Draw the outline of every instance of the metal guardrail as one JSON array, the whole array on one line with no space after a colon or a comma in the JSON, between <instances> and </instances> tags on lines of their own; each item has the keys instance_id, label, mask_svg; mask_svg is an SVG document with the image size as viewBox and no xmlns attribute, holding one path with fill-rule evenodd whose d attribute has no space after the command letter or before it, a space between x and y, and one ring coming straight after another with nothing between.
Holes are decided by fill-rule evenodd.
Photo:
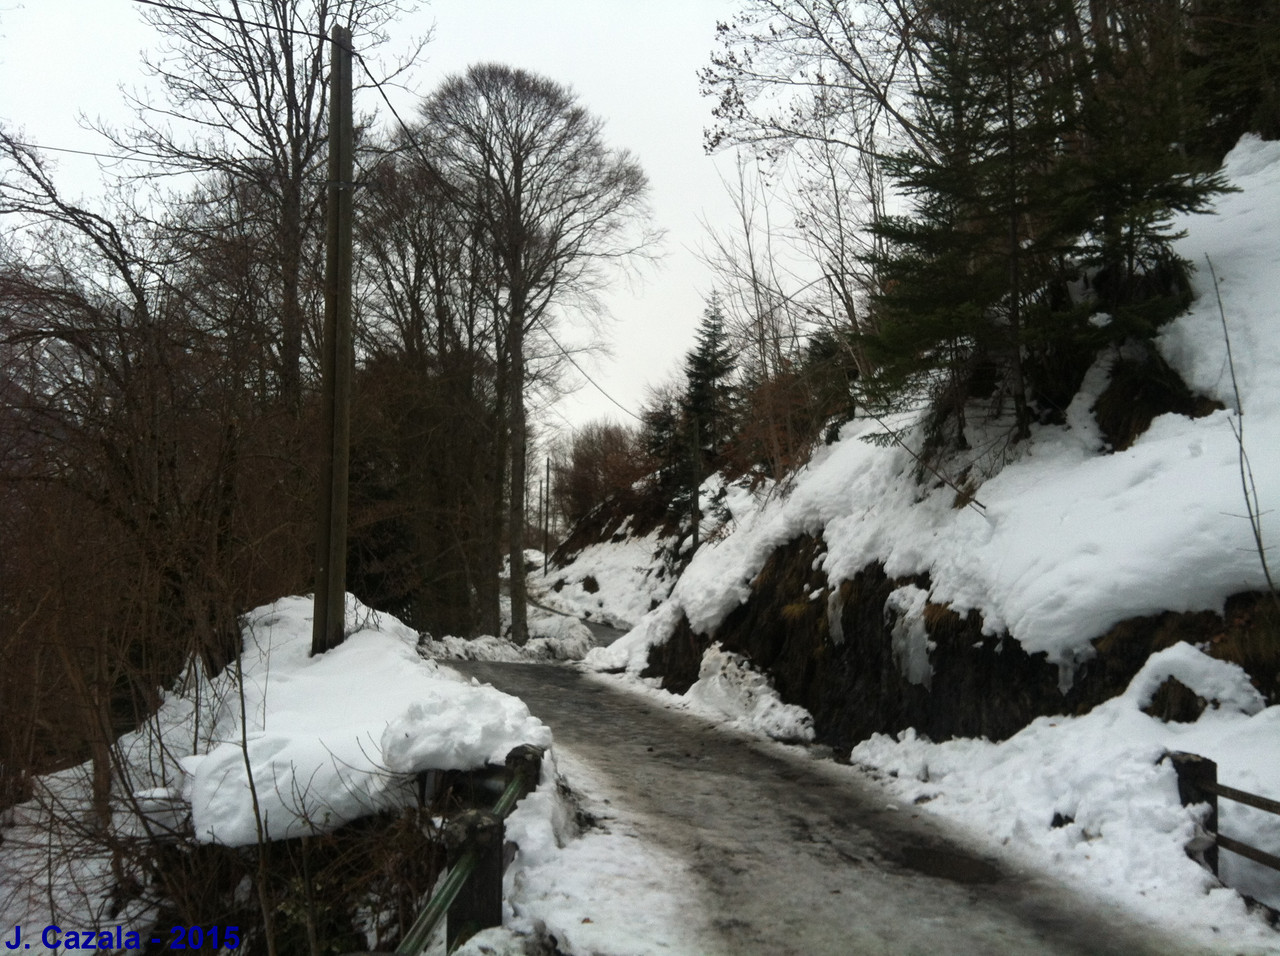
<instances>
[{"instance_id":1,"label":"metal guardrail","mask_svg":"<svg viewBox=\"0 0 1280 956\"><path fill-rule=\"evenodd\" d=\"M491 810L470 810L459 814L449 822L446 833L449 855L448 873L393 952L407 956L421 956L434 937L442 920L446 920L446 947L451 952L479 930L502 924L502 881L505 868L503 822L520 799L537 787L543 751L530 745L523 745L512 750L504 761L509 781Z\"/></svg>"},{"instance_id":2,"label":"metal guardrail","mask_svg":"<svg viewBox=\"0 0 1280 956\"><path fill-rule=\"evenodd\" d=\"M1219 784L1217 780L1217 764L1205 757L1191 753L1175 752L1168 755L1177 775L1179 795L1184 806L1202 803L1208 803L1209 812L1205 821L1205 829L1212 840L1203 847L1202 859L1214 875L1218 876L1218 849L1222 848L1280 872L1280 857L1220 833L1218 819L1218 798L1224 798L1280 816L1280 801Z\"/></svg>"}]
</instances>

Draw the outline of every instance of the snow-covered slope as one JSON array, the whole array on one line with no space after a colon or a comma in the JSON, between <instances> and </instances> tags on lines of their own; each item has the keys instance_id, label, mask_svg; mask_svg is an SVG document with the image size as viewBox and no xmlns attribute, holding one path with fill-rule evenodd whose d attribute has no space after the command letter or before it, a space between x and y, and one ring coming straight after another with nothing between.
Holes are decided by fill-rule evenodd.
<instances>
[{"instance_id":1,"label":"snow-covered slope","mask_svg":"<svg viewBox=\"0 0 1280 956\"><path fill-rule=\"evenodd\" d=\"M545 575L538 571L530 576L529 585L538 602L566 613L577 615L618 628L630 628L669 593L675 577L667 567L664 556L671 543L657 531L638 537L627 535L625 525L619 533L623 540L590 544L573 556L565 565L550 568Z\"/></svg>"},{"instance_id":2,"label":"snow-covered slope","mask_svg":"<svg viewBox=\"0 0 1280 956\"><path fill-rule=\"evenodd\" d=\"M642 535L629 531L635 516L629 516L610 528L608 539L594 542L575 551L567 560L529 578L530 591L535 600L559 611L628 630L668 597L679 573L679 565L692 547L692 531L689 519L665 523ZM773 482L753 475L727 482L720 474L713 474L700 486L699 497L702 518L699 531L703 541L717 541L732 532L741 516L753 514L773 489Z\"/></svg>"},{"instance_id":3,"label":"snow-covered slope","mask_svg":"<svg viewBox=\"0 0 1280 956\"><path fill-rule=\"evenodd\" d=\"M1107 355L1090 371L1062 426L1040 426L1010 461L976 490L983 508L956 507L952 488L919 486L908 453L861 440L882 426L856 419L795 478L789 490L739 514L734 532L700 550L667 599L618 642L587 655L589 666L640 675L653 646L667 641L684 615L696 633L709 634L750 595L750 583L776 549L803 534L820 534L827 549L819 563L833 589L875 561L893 578L928 573L929 589L900 589L914 607L928 602L980 612L988 633L1003 633L1059 665L1060 686L1069 688L1079 664L1094 654L1092 642L1122 620L1169 610L1222 610L1228 596L1267 587L1242 496L1239 447L1232 429L1241 430L1256 483L1264 545L1280 543L1280 155L1280 143L1243 140L1227 159L1226 174L1241 191L1220 197L1215 215L1185 218L1178 251L1195 266L1193 307L1163 329L1156 346L1194 391L1218 400L1226 408L1199 419L1163 414L1126 450L1109 454L1091 410L1109 372ZM1280 938L1183 852L1203 813L1180 805L1166 750L1195 751L1219 762L1222 783L1280 798L1280 707L1266 707L1241 671L1184 643L1153 656L1124 694L1083 716L1042 718L1001 744L967 739L934 744L911 731L895 737L879 735L853 749L853 761L879 774L904 799L964 823L1025 855L1027 861L1180 927L1213 952L1280 952ZM1167 723L1142 712L1159 683L1171 675L1211 703L1192 724ZM1280 849L1280 819L1222 801L1222 831L1274 853ZM1224 851L1221 871L1228 884L1280 907L1280 876ZM904 661L926 675L928 642L920 639ZM1229 334L1239 401L1228 359L1223 314Z\"/></svg>"},{"instance_id":4,"label":"snow-covered slope","mask_svg":"<svg viewBox=\"0 0 1280 956\"><path fill-rule=\"evenodd\" d=\"M833 585L878 560L892 577L929 573L931 602L981 611L988 632L1005 631L1031 652L1044 651L1069 685L1076 665L1093 654L1090 641L1124 618L1167 610L1221 610L1228 595L1265 586L1245 511L1233 423L1242 423L1263 509L1264 540L1280 540L1280 406L1280 269L1280 145L1246 138L1227 159L1226 174L1243 191L1221 197L1216 215L1186 218L1179 252L1195 265L1196 304L1163 331L1157 346L1194 389L1221 401L1227 409L1196 419L1164 414L1128 450L1107 455L1089 410L1105 382L1105 358L1091 371L1061 426L1039 426L1010 463L977 489L983 508L956 508L950 487L921 488L913 478L914 460L900 447L879 447L861 439L883 428L864 418L847 423L838 442L816 454L785 497L773 497L722 540L701 548L664 604L650 613L627 637L589 658L599 668L642 669L650 645L665 640L681 612L700 633L709 633L749 594L749 583L775 548L801 534L821 532L827 547L822 568ZM1244 415L1237 409L1220 316L1205 256L1214 264L1228 323Z\"/></svg>"}]
</instances>

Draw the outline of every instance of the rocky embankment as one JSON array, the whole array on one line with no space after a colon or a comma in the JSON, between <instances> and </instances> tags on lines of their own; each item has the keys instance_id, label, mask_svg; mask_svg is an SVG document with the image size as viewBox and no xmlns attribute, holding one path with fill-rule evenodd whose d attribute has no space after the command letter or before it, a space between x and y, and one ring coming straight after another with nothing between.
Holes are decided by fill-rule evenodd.
<instances>
[{"instance_id":1,"label":"rocky embankment","mask_svg":"<svg viewBox=\"0 0 1280 956\"><path fill-rule=\"evenodd\" d=\"M926 575L893 580L875 563L834 588L814 566L824 547L821 539L806 535L777 550L753 582L751 596L711 634L697 634L683 618L671 639L651 649L646 677L661 677L663 687L681 694L697 679L702 653L714 642L749 657L772 681L785 702L801 705L813 715L818 739L842 751L877 732L895 733L911 727L937 741L957 736L1005 739L1041 715L1084 712L1122 691L1151 654L1182 640L1207 648L1212 655L1242 663L1269 702L1276 702L1280 675L1275 648L1259 635L1258 620L1277 615L1270 602L1255 594L1240 594L1227 602L1226 612L1170 613L1124 620L1094 642L1095 656L1078 669L1064 691L1058 667L1003 634L984 634L982 616L973 610L962 616L948 607L923 601L929 585ZM1194 720L1207 704L1172 679L1150 705L1153 715L1168 720ZM907 599L920 595L914 608Z\"/></svg>"}]
</instances>

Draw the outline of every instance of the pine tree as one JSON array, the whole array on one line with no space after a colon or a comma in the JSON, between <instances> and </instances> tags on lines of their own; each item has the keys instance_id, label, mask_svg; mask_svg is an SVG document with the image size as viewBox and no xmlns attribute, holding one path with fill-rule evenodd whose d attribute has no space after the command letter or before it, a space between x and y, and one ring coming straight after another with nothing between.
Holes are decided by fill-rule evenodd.
<instances>
[{"instance_id":1,"label":"pine tree","mask_svg":"<svg viewBox=\"0 0 1280 956\"><path fill-rule=\"evenodd\" d=\"M1186 49L1188 24L1176 7L1128 0L1108 11L1112 29L1093 29L1087 54L1089 69L1080 93L1078 170L1080 191L1089 221L1080 257L1091 278L1097 309L1110 317L1106 335L1113 340L1152 336L1159 324L1181 311L1190 299L1189 265L1177 256L1172 245L1179 236L1170 225L1175 214L1207 212L1214 196L1228 188L1224 179L1213 170L1216 164L1194 156L1187 144L1207 122L1188 76Z\"/></svg>"},{"instance_id":2,"label":"pine tree","mask_svg":"<svg viewBox=\"0 0 1280 956\"><path fill-rule=\"evenodd\" d=\"M1191 150L1215 163L1220 161L1245 133L1255 133L1269 140L1280 139L1280 0L1199 0L1192 10L1186 60L1192 98L1203 114L1203 123L1190 133Z\"/></svg>"},{"instance_id":3,"label":"pine tree","mask_svg":"<svg viewBox=\"0 0 1280 956\"><path fill-rule=\"evenodd\" d=\"M689 470L681 465L686 463L686 443L681 440L680 420L676 402L668 397L659 397L642 411L642 424L640 446L648 460L653 463L654 469L652 473L653 492L662 499L670 501L676 496L681 474Z\"/></svg>"},{"instance_id":4,"label":"pine tree","mask_svg":"<svg viewBox=\"0 0 1280 956\"><path fill-rule=\"evenodd\" d=\"M685 383L676 408L670 408L675 431L665 452L674 467L674 479L671 488L671 511L673 515L688 514L690 519L693 551L698 548L701 515L698 491L704 479L723 463L724 456L735 432L734 409L736 392L730 380L736 365L726 329L722 306L714 294L704 310L694 346L685 357ZM650 442L666 438L667 417L659 409L647 430Z\"/></svg>"},{"instance_id":5,"label":"pine tree","mask_svg":"<svg viewBox=\"0 0 1280 956\"><path fill-rule=\"evenodd\" d=\"M874 226L887 252L874 263L880 276L879 331L867 344L880 367L872 382L890 406L905 394L922 394L933 410L935 430L952 418L956 445L966 447L964 410L980 370L993 370L1002 394L1012 398L1016 435L1026 437L1031 419L1022 357L1028 344L1050 335L1060 302L1051 292L1063 255L1071 248L1072 210L1058 158L1063 140L1070 87L1059 80L1062 62L1051 23L1061 3L1006 0L984 5L945 0L932 5L928 36L932 46L929 72L917 94L917 123L929 144L888 158L885 169L914 204L911 214L881 217Z\"/></svg>"},{"instance_id":6,"label":"pine tree","mask_svg":"<svg viewBox=\"0 0 1280 956\"><path fill-rule=\"evenodd\" d=\"M733 434L733 416L734 392L730 378L736 367L733 350L726 331L723 309L718 297L713 295L707 304L698 330L695 347L687 353L685 363L686 385L681 404L683 413L693 432L692 443L700 452L700 470L705 474L707 469L718 465Z\"/></svg>"},{"instance_id":7,"label":"pine tree","mask_svg":"<svg viewBox=\"0 0 1280 956\"><path fill-rule=\"evenodd\" d=\"M1088 21L1070 0L1005 0L979 5L954 0L929 3L921 35L929 45L928 68L915 94L915 117L923 145L888 158L885 169L913 204L909 214L881 217L873 226L887 250L873 261L879 277L878 333L866 342L880 369L866 384L887 408L900 407L909 395L928 402L932 437L966 447L965 408L977 396L1012 401L1014 437L1026 438L1034 416L1067 403L1095 350L1106 341L1150 335L1186 302L1188 266L1173 252L1172 216L1204 210L1226 183L1191 160L1180 145L1195 116L1185 103L1177 68L1183 26L1180 14L1164 5L1128 0L1090 5ZM1076 299L1069 287L1078 274L1092 280L1092 298ZM1108 322L1085 322L1089 310L1107 312Z\"/></svg>"}]
</instances>

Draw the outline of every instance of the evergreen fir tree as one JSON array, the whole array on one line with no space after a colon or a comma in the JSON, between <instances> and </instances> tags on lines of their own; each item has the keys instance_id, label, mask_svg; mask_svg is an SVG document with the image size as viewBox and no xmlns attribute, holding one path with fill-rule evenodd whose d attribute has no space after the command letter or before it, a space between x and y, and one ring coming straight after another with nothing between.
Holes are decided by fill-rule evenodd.
<instances>
[{"instance_id":1,"label":"evergreen fir tree","mask_svg":"<svg viewBox=\"0 0 1280 956\"><path fill-rule=\"evenodd\" d=\"M1097 309L1110 317L1106 338L1151 337L1159 324L1181 311L1190 299L1189 265L1177 256L1172 245L1179 236L1170 225L1175 214L1207 212L1214 196L1229 187L1211 163L1192 155L1187 143L1206 122L1186 79L1186 20L1173 10L1157 17L1149 4L1129 3L1120 14L1123 30L1096 30L1088 56L1090 68L1080 96L1078 170L1081 194L1090 218L1080 257L1090 276Z\"/></svg>"},{"instance_id":2,"label":"evergreen fir tree","mask_svg":"<svg viewBox=\"0 0 1280 956\"><path fill-rule=\"evenodd\" d=\"M882 217L874 226L887 252L875 263L882 286L877 305L880 332L867 343L880 368L872 383L890 405L905 394L923 394L934 412L934 426L953 419L955 444L966 448L964 409L981 369L993 370L1002 394L1012 398L1016 434L1025 437L1031 420L1022 358L1028 344L1054 334L1053 323L1063 303L1052 291L1063 257L1071 249L1072 209L1059 161L1072 87L1063 83L1052 18L1062 3L1007 0L979 5L953 0L932 4L930 73L917 93L917 121L929 145L890 157L886 171L914 203L911 215Z\"/></svg>"},{"instance_id":3,"label":"evergreen fir tree","mask_svg":"<svg viewBox=\"0 0 1280 956\"><path fill-rule=\"evenodd\" d=\"M668 398L661 398L642 411L641 447L646 455L656 466L653 476L655 493L664 499L671 500L676 496L682 472L687 472L687 443L682 441L680 420L675 401Z\"/></svg>"},{"instance_id":4,"label":"evergreen fir tree","mask_svg":"<svg viewBox=\"0 0 1280 956\"><path fill-rule=\"evenodd\" d=\"M866 344L880 368L865 384L886 408L901 407L907 395L923 397L930 409L931 436L966 448L964 412L973 398L1011 399L1015 437L1026 437L1034 417L1067 403L1095 350L1108 340L1153 335L1157 325L1186 304L1188 266L1173 252L1172 216L1205 210L1226 182L1196 165L1180 145L1193 118L1185 103L1176 66L1182 37L1180 21L1136 0L1089 8L1106 23L1082 23L1078 6L1066 0L1001 0L979 5L956 0L936 0L923 9L929 68L916 94L915 117L924 145L888 158L885 169L912 203L910 214L884 217L873 225L886 251L873 261L879 278L878 331ZM1093 298L1077 302L1069 284L1081 273L1092 281ZM1085 322L1089 310L1108 312L1108 322Z\"/></svg>"},{"instance_id":5,"label":"evergreen fir tree","mask_svg":"<svg viewBox=\"0 0 1280 956\"><path fill-rule=\"evenodd\" d=\"M692 444L700 453L700 470L703 475L718 466L733 435L733 412L735 391L730 380L737 363L726 331L723 311L718 296L713 295L705 308L697 334L695 346L685 357L686 388L681 403L684 416L693 433Z\"/></svg>"},{"instance_id":6,"label":"evergreen fir tree","mask_svg":"<svg viewBox=\"0 0 1280 956\"><path fill-rule=\"evenodd\" d=\"M698 490L704 479L722 464L724 455L734 433L734 411L735 391L730 380L736 364L725 327L723 310L718 297L713 294L704 311L693 349L687 353L685 361L686 384L680 403L686 454L684 458L684 480L678 484L673 500L673 510L690 516L692 543L690 554L699 546L701 514Z\"/></svg>"},{"instance_id":7,"label":"evergreen fir tree","mask_svg":"<svg viewBox=\"0 0 1280 956\"><path fill-rule=\"evenodd\" d=\"M1194 153L1217 164L1245 133L1255 133L1268 140L1280 139L1280 0L1199 0L1192 9L1186 59L1191 97L1203 115L1201 125L1191 131L1190 146Z\"/></svg>"}]
</instances>

